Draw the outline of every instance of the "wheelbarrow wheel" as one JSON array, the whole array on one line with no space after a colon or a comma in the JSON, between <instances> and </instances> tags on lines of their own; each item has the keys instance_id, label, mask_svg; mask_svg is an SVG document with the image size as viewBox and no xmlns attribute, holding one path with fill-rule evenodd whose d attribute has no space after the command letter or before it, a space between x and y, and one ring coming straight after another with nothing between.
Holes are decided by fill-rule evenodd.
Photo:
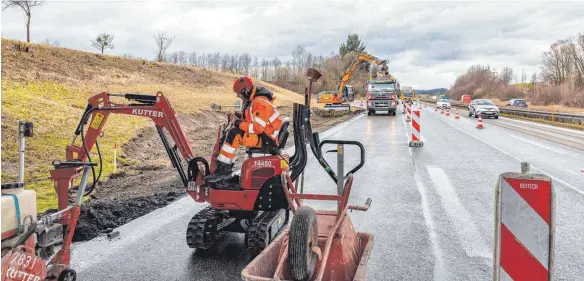
<instances>
[{"instance_id":1,"label":"wheelbarrow wheel","mask_svg":"<svg viewBox=\"0 0 584 281\"><path fill-rule=\"evenodd\" d=\"M67 269L63 271L62 271L58 278L58 281L75 281L76 279L76 271L72 269Z\"/></svg>"},{"instance_id":2,"label":"wheelbarrow wheel","mask_svg":"<svg viewBox=\"0 0 584 281\"><path fill-rule=\"evenodd\" d=\"M289 239L288 262L289 271L291 276L294 281L304 281L309 280L312 276L316 266L317 254L311 250L313 246L318 246L318 229L316 213L313 209L307 206L303 206L296 211L291 224Z\"/></svg>"}]
</instances>

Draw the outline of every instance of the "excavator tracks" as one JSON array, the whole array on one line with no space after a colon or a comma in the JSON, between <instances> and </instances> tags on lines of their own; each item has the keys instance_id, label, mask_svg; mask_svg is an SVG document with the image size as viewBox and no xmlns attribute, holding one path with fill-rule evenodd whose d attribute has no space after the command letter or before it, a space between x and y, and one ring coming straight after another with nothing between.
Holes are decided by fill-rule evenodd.
<instances>
[{"instance_id":1,"label":"excavator tracks","mask_svg":"<svg viewBox=\"0 0 584 281\"><path fill-rule=\"evenodd\" d=\"M251 255L255 257L264 250L266 246L270 244L281 231L288 222L289 218L289 210L281 209L276 211L265 211L253 220L246 233L246 240L247 248Z\"/></svg>"},{"instance_id":2,"label":"excavator tracks","mask_svg":"<svg viewBox=\"0 0 584 281\"><path fill-rule=\"evenodd\" d=\"M218 233L217 226L219 222L219 218L218 211L210 207L207 207L192 217L188 225L186 235L186 239L187 243L190 248L199 249L205 250L210 248L214 243L216 239Z\"/></svg>"}]
</instances>

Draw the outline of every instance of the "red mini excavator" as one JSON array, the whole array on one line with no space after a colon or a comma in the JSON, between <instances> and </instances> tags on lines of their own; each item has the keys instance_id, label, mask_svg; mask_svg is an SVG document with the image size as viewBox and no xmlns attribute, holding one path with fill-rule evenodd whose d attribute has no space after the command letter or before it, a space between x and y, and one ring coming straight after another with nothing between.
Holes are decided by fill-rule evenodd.
<instances>
[{"instance_id":1,"label":"red mini excavator","mask_svg":"<svg viewBox=\"0 0 584 281\"><path fill-rule=\"evenodd\" d=\"M101 154L99 150L98 139L103 133L103 128L110 114L123 114L148 117L154 122L162 142L188 193L197 202L207 202L211 205L194 215L188 224L186 235L186 243L192 248L200 250L208 250L215 242L220 232L234 232L245 233L245 242L250 253L255 256L261 252L280 232L288 222L290 208L282 187L281 175L287 173L294 180L299 176L306 164L306 147L304 141L304 125L308 124L308 112L303 104L295 104L293 109L294 119L293 125L296 151L291 157L283 150L288 136L289 118L285 119L279 133L279 143L275 143L269 138L263 138L261 147L246 149L247 156L242 164L241 173L228 180L212 185L206 183L204 177L214 170L221 143L232 123L230 119L218 128L217 140L210 164L203 158L194 156L191 146L178 122L176 113L165 96L160 91L155 95L131 94L115 94L103 92L90 98L84 113L76 129L72 143L66 147L66 163L83 162L91 162L90 152L95 145L99 156L100 169L97 175L93 166L93 183L86 188L85 195L91 193L101 174ZM78 168L56 169L50 172L58 194L68 194L73 179L79 176L82 171ZM59 196L59 210L67 207L68 196ZM111 100L115 98L124 98L132 103L118 104ZM187 167L185 171L180 155L184 159ZM80 135L81 141L76 141ZM169 142L169 136L174 143Z\"/></svg>"}]
</instances>

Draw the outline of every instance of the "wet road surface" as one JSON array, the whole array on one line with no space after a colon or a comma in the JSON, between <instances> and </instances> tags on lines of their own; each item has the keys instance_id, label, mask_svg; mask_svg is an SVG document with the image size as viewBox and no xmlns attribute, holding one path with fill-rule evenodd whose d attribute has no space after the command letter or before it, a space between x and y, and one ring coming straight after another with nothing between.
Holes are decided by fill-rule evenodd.
<instances>
[{"instance_id":1,"label":"wet road surface","mask_svg":"<svg viewBox=\"0 0 584 281\"><path fill-rule=\"evenodd\" d=\"M476 119L463 117L459 120L441 115L428 108L421 111L423 148L411 148L407 146L408 125L399 112L397 116L364 116L345 126L336 129L323 138L353 140L363 143L366 150L366 164L355 176L351 204L363 204L368 196L374 200L368 212L351 211L350 215L357 230L372 233L376 239L369 265L368 280L488 280L492 278L492 251L493 241L494 187L499 173L520 171L520 161L530 161L533 173L543 173L553 177L557 207L555 280L580 280L584 274L584 241L581 237L584 230L584 151L493 125L497 120L486 120L484 130L475 129ZM185 232L189 218L205 206L185 197L177 202L158 210L119 228L120 236L110 241L105 238L100 238L74 246L73 266L78 272L79 280L240 280L240 272L250 260L244 248L243 235L232 234L224 235L212 254L197 254L185 244ZM305 171L305 192L333 194L337 187L314 159L310 158ZM346 171L357 163L358 149L346 147ZM306 203L317 208L333 208L334 206L313 201ZM334 154L325 156L332 167L336 168Z\"/></svg>"}]
</instances>

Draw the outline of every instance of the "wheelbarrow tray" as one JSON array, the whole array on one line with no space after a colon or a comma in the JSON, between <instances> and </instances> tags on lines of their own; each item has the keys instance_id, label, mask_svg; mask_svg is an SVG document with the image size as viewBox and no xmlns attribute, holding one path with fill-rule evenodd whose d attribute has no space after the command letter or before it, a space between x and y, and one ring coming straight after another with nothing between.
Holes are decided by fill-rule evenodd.
<instances>
[{"instance_id":1,"label":"wheelbarrow tray","mask_svg":"<svg viewBox=\"0 0 584 281\"><path fill-rule=\"evenodd\" d=\"M356 233L348 215L345 218L338 230L333 241L322 281L348 281L352 280L356 281L365 280L367 271L367 265L374 242L373 234L358 232ZM261 281L276 280L289 281L293 280L289 277L287 266L288 260L281 257L287 252L289 228L288 225L276 239L244 268L241 274L242 279L246 281ZM323 253L328 233L335 223L337 213L329 211L317 211L317 218L319 234L318 245ZM284 262L282 273L285 278L275 279L274 276L280 262ZM309 280L314 280L317 278L316 274L321 266L320 261L317 261L314 276Z\"/></svg>"}]
</instances>

